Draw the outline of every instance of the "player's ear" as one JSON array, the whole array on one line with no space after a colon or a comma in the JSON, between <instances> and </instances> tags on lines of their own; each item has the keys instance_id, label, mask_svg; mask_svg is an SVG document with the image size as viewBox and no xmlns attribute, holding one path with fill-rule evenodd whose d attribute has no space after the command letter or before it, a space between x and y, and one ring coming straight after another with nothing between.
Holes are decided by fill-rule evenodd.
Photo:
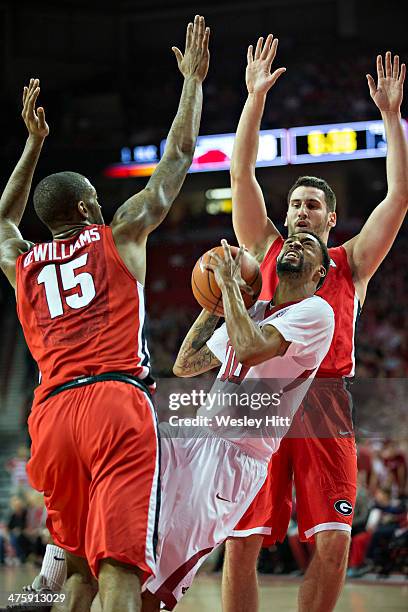
<instances>
[{"instance_id":1,"label":"player's ear","mask_svg":"<svg viewBox=\"0 0 408 612\"><path fill-rule=\"evenodd\" d=\"M89 215L86 204L85 204L82 200L78 202L77 206L80 216L86 219Z\"/></svg>"},{"instance_id":2,"label":"player's ear","mask_svg":"<svg viewBox=\"0 0 408 612\"><path fill-rule=\"evenodd\" d=\"M322 266L321 265L319 269L320 277L320 278L324 278L326 276L327 272L323 265Z\"/></svg>"},{"instance_id":3,"label":"player's ear","mask_svg":"<svg viewBox=\"0 0 408 612\"><path fill-rule=\"evenodd\" d=\"M288 225L287 214L285 217L284 227L288 227Z\"/></svg>"},{"instance_id":4,"label":"player's ear","mask_svg":"<svg viewBox=\"0 0 408 612\"><path fill-rule=\"evenodd\" d=\"M336 226L337 221L337 217L336 212L330 212L328 216L328 226L331 228Z\"/></svg>"}]
</instances>

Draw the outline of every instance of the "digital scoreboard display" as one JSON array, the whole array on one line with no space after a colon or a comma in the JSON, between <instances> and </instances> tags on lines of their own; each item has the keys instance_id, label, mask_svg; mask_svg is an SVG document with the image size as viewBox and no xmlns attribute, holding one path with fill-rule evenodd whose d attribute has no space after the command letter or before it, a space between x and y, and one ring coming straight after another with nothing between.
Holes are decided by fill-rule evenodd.
<instances>
[{"instance_id":1,"label":"digital scoreboard display","mask_svg":"<svg viewBox=\"0 0 408 612\"><path fill-rule=\"evenodd\" d=\"M261 130L259 136L259 148L256 166L261 167L327 162L385 157L387 150L383 121L360 121L356 122L297 127L288 129ZM189 172L205 172L229 170L235 136L234 133L199 136L192 164ZM112 165L105 169L105 175L111 178L121 178L150 176L153 172L164 152L166 140L162 140L160 146L148 145L131 148L123 147L121 151L121 162ZM406 134L408 134L408 124L406 120L401 120Z\"/></svg>"},{"instance_id":2,"label":"digital scoreboard display","mask_svg":"<svg viewBox=\"0 0 408 612\"><path fill-rule=\"evenodd\" d=\"M308 126L289 129L289 149L290 153L288 162L292 164L299 164L381 157L386 155L387 148L383 123L382 121L362 121L348 123Z\"/></svg>"},{"instance_id":3,"label":"digital scoreboard display","mask_svg":"<svg viewBox=\"0 0 408 612\"><path fill-rule=\"evenodd\" d=\"M203 172L229 170L232 153L235 137L235 133L222 134L199 136L197 142L195 153L189 172ZM265 130L261 131L259 139L259 148L256 166L268 166L285 165L287 156L286 145L286 130ZM162 140L160 149L163 156L165 148L166 140Z\"/></svg>"}]
</instances>

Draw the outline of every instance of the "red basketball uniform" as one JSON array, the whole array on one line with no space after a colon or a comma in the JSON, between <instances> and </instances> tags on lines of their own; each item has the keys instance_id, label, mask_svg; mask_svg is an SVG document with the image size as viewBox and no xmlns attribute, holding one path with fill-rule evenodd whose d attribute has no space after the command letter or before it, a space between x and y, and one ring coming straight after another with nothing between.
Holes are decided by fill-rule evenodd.
<instances>
[{"instance_id":1,"label":"red basketball uniform","mask_svg":"<svg viewBox=\"0 0 408 612\"><path fill-rule=\"evenodd\" d=\"M48 514L48 524L56 544L77 555L86 556L93 571L97 576L100 559L110 557L137 566L147 573L155 572L155 531L157 526L159 467L156 415L150 399L135 378L151 384L149 356L143 331L145 313L143 287L128 270L116 249L111 227L92 224L71 238L37 245L17 259L17 310L28 346L39 367L41 375L29 421L29 428L32 441L32 455L27 468L32 485L44 493ZM61 386L71 381L85 386L61 390ZM110 380L97 380L101 375Z\"/></svg>"},{"instance_id":2,"label":"red basketball uniform","mask_svg":"<svg viewBox=\"0 0 408 612\"><path fill-rule=\"evenodd\" d=\"M335 329L332 344L318 371L315 384L310 390L297 414L291 429L270 461L267 481L241 521L237 525L233 535L238 538L257 533L265 536L263 545L268 546L277 540L282 541L286 534L291 514L292 500L292 480L294 476L296 492L299 536L304 541L318 532L333 529L350 532L356 493L356 448L352 429L350 396L346 389L342 378L353 376L355 367L354 354L355 327L360 308L344 246L329 249L331 264L324 285L317 293L331 305L335 314ZM276 261L285 240L279 236L271 246L261 266L263 285L260 299L272 299L278 284ZM327 412L331 413L330 423L322 435L317 429L317 423L324 421Z\"/></svg>"}]
</instances>

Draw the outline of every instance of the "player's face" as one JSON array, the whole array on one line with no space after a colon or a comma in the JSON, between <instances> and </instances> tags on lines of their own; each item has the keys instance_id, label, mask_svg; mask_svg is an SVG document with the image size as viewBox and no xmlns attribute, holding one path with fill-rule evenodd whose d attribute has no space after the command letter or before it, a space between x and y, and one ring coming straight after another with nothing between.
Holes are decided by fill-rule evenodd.
<instances>
[{"instance_id":1,"label":"player's face","mask_svg":"<svg viewBox=\"0 0 408 612\"><path fill-rule=\"evenodd\" d=\"M277 260L277 271L279 276L285 273L294 273L297 278L312 278L316 275L316 285L321 275L321 271L324 270L322 264L322 254L319 242L311 235L304 232L297 232L286 239Z\"/></svg>"},{"instance_id":2,"label":"player's face","mask_svg":"<svg viewBox=\"0 0 408 612\"><path fill-rule=\"evenodd\" d=\"M328 213L324 192L320 189L313 187L300 186L293 191L289 203L286 220L289 235L309 230L320 236L324 236L335 223L335 213Z\"/></svg>"}]
</instances>

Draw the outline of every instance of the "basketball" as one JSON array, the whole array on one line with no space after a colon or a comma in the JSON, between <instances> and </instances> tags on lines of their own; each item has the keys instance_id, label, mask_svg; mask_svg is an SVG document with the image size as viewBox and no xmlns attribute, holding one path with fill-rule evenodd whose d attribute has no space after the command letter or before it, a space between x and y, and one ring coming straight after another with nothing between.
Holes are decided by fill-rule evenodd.
<instances>
[{"instance_id":1,"label":"basketball","mask_svg":"<svg viewBox=\"0 0 408 612\"><path fill-rule=\"evenodd\" d=\"M211 263L212 255L214 252L223 257L224 251L222 246L218 246L206 252L199 258L194 267L192 274L192 289L194 296L199 304L210 313L220 316L224 316L222 297L221 291L215 280L213 271L206 269L204 265ZM262 277L259 265L255 258L246 250L243 254L241 262L241 275L243 279L253 290L254 294L250 295L242 291L243 300L248 310L257 300L262 288ZM235 260L240 248L234 246L230 246L231 253Z\"/></svg>"}]
</instances>

